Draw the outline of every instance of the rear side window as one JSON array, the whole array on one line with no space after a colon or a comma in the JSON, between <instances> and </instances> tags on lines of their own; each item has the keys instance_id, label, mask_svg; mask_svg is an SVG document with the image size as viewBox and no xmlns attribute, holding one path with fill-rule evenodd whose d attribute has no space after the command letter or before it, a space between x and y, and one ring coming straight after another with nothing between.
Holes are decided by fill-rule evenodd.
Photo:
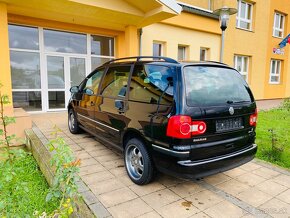
<instances>
[{"instance_id":1,"label":"rear side window","mask_svg":"<svg viewBox=\"0 0 290 218\"><path fill-rule=\"evenodd\" d=\"M169 105L173 102L173 75L172 71L169 67L146 64L144 66L142 65L135 66L132 76L130 86L129 100L137 101L154 104L157 104L160 97L160 104L164 104Z\"/></svg>"},{"instance_id":2,"label":"rear side window","mask_svg":"<svg viewBox=\"0 0 290 218\"><path fill-rule=\"evenodd\" d=\"M101 87L101 94L105 97L115 97L113 98L121 97L125 97L127 88L128 81L128 77L130 72L131 66L119 66L115 67L110 67L107 72L103 80Z\"/></svg>"},{"instance_id":3,"label":"rear side window","mask_svg":"<svg viewBox=\"0 0 290 218\"><path fill-rule=\"evenodd\" d=\"M219 67L201 66L186 66L183 71L184 75L185 88L186 92L186 101L188 106L210 106L223 105L227 103L252 102L251 96L248 85L243 79L235 70L224 68Z\"/></svg>"}]
</instances>

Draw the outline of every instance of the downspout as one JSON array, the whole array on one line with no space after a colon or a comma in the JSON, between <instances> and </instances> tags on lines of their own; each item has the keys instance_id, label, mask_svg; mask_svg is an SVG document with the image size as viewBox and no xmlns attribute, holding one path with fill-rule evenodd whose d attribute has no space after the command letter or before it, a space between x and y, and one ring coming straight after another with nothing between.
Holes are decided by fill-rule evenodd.
<instances>
[{"instance_id":1,"label":"downspout","mask_svg":"<svg viewBox=\"0 0 290 218\"><path fill-rule=\"evenodd\" d=\"M143 55L142 54L142 38L143 30L141 27L139 30L139 56Z\"/></svg>"}]
</instances>

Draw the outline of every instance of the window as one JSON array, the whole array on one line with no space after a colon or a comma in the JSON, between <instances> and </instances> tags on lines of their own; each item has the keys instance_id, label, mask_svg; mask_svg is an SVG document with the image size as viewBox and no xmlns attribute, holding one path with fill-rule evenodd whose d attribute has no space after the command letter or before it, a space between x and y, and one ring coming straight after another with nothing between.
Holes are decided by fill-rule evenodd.
<instances>
[{"instance_id":1,"label":"window","mask_svg":"<svg viewBox=\"0 0 290 218\"><path fill-rule=\"evenodd\" d=\"M247 82L248 80L248 72L249 58L250 57L246 56L235 55L234 58L234 67L243 77Z\"/></svg>"},{"instance_id":2,"label":"window","mask_svg":"<svg viewBox=\"0 0 290 218\"><path fill-rule=\"evenodd\" d=\"M243 101L252 101L251 96L247 88L248 86L245 81L241 80L241 79L237 72L231 69L224 68L220 67L196 66L185 66L184 69L184 76L186 96L186 102L188 106L200 106L198 107L209 106L224 105L228 101L238 102Z\"/></svg>"},{"instance_id":3,"label":"window","mask_svg":"<svg viewBox=\"0 0 290 218\"><path fill-rule=\"evenodd\" d=\"M91 35L91 54L95 55L110 56L114 56L114 38L110 37L99 36L95 35Z\"/></svg>"},{"instance_id":4,"label":"window","mask_svg":"<svg viewBox=\"0 0 290 218\"><path fill-rule=\"evenodd\" d=\"M274 21L273 32L273 36L276 37L283 38L284 34L284 30L285 16L281 14L276 12L274 15Z\"/></svg>"},{"instance_id":5,"label":"window","mask_svg":"<svg viewBox=\"0 0 290 218\"><path fill-rule=\"evenodd\" d=\"M41 98L41 87L40 64L39 41L39 33L38 28L22 26L14 25L8 25L9 35L10 59L11 72L12 84L12 88L13 106L17 108L17 107L21 107L27 111L38 111L42 109Z\"/></svg>"},{"instance_id":6,"label":"window","mask_svg":"<svg viewBox=\"0 0 290 218\"><path fill-rule=\"evenodd\" d=\"M73 53L86 54L87 52L87 37L85 34L81 34L66 32L51 30L44 29L44 39L45 51L54 52L69 53Z\"/></svg>"},{"instance_id":7,"label":"window","mask_svg":"<svg viewBox=\"0 0 290 218\"><path fill-rule=\"evenodd\" d=\"M163 44L161 43L154 42L153 45L153 56L162 56L163 54Z\"/></svg>"},{"instance_id":8,"label":"window","mask_svg":"<svg viewBox=\"0 0 290 218\"><path fill-rule=\"evenodd\" d=\"M125 97L127 88L129 72L130 72L131 66L120 66L116 67L110 67L107 72L102 83L101 94L105 97L116 97L114 98L121 97Z\"/></svg>"},{"instance_id":9,"label":"window","mask_svg":"<svg viewBox=\"0 0 290 218\"><path fill-rule=\"evenodd\" d=\"M204 61L208 60L208 50L210 49L206 48L200 48L200 61Z\"/></svg>"},{"instance_id":10,"label":"window","mask_svg":"<svg viewBox=\"0 0 290 218\"><path fill-rule=\"evenodd\" d=\"M84 92L87 89L91 90L94 94L97 94L98 89L99 85L100 82L104 72L104 69L99 69L101 70L96 71L92 76L88 78L83 88Z\"/></svg>"},{"instance_id":11,"label":"window","mask_svg":"<svg viewBox=\"0 0 290 218\"><path fill-rule=\"evenodd\" d=\"M156 104L160 101L160 104L170 105L173 100L173 86L169 83L170 79L167 78L171 78L174 80L172 72L170 68L164 66L150 65L148 64L143 67L139 65L135 67L132 77L130 85L130 89L129 100L143 102L147 103ZM162 95L163 91L165 93ZM162 98L159 100L160 96Z\"/></svg>"},{"instance_id":12,"label":"window","mask_svg":"<svg viewBox=\"0 0 290 218\"><path fill-rule=\"evenodd\" d=\"M280 83L281 67L281 62L280 60L276 60L272 59L271 61L270 72L270 79L269 83L272 84L278 84Z\"/></svg>"},{"instance_id":13,"label":"window","mask_svg":"<svg viewBox=\"0 0 290 218\"><path fill-rule=\"evenodd\" d=\"M38 29L33 27L28 27L13 25L9 25L9 47L12 48L24 49L33 50L38 50L39 48L39 38L38 33L39 35Z\"/></svg>"},{"instance_id":14,"label":"window","mask_svg":"<svg viewBox=\"0 0 290 218\"><path fill-rule=\"evenodd\" d=\"M252 30L252 11L253 5L247 2L240 0L238 0L238 4L237 9L238 7L238 13L236 19L236 27L243 29L250 30Z\"/></svg>"},{"instance_id":15,"label":"window","mask_svg":"<svg viewBox=\"0 0 290 218\"><path fill-rule=\"evenodd\" d=\"M178 45L178 60L186 60L187 58L187 46Z\"/></svg>"}]
</instances>

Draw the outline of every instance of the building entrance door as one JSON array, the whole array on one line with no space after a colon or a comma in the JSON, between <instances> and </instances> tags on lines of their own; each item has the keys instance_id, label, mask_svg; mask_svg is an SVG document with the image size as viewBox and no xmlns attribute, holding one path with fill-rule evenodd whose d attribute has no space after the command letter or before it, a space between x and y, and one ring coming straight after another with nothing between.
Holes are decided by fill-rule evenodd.
<instances>
[{"instance_id":1,"label":"building entrance door","mask_svg":"<svg viewBox=\"0 0 290 218\"><path fill-rule=\"evenodd\" d=\"M66 55L58 55L54 54L52 55L45 55L46 65L46 84L44 84L47 88L44 94L44 99L46 99L44 103L46 107L46 111L54 111L61 110L65 109L67 105L71 95L69 90L71 86L79 85L81 81L85 78L86 74L87 64L86 57Z\"/></svg>"}]
</instances>

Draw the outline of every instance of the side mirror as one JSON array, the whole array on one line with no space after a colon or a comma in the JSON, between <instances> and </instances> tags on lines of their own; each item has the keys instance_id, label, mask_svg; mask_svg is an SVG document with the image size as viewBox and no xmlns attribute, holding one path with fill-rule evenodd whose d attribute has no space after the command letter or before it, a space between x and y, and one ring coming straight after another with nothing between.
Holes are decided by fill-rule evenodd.
<instances>
[{"instance_id":1,"label":"side mirror","mask_svg":"<svg viewBox=\"0 0 290 218\"><path fill-rule=\"evenodd\" d=\"M79 87L78 86L74 86L70 88L70 92L73 93L78 93L79 91Z\"/></svg>"}]
</instances>

